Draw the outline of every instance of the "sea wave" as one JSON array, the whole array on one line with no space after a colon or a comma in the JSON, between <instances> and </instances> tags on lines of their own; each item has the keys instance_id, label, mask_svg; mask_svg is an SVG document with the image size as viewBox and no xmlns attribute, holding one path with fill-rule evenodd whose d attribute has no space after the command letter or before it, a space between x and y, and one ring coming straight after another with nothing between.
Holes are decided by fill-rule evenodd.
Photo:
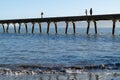
<instances>
[{"instance_id":1,"label":"sea wave","mask_svg":"<svg viewBox=\"0 0 120 80\"><path fill-rule=\"evenodd\" d=\"M77 74L84 72L97 72L106 71L104 72L109 71L115 71L119 72L120 68L120 63L116 63L114 64L105 64L97 65L81 66L49 66L33 65L34 64L30 65L24 65L26 64L18 65L9 65L1 64L0 67L0 75L33 75L38 74L36 75L41 74L71 74L76 73L74 74L78 73Z\"/></svg>"}]
</instances>

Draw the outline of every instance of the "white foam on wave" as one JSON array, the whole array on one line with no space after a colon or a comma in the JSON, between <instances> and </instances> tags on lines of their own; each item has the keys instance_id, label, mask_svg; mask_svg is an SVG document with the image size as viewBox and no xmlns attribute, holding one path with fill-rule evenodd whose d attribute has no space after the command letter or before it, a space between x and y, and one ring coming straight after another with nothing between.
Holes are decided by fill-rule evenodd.
<instances>
[{"instance_id":1,"label":"white foam on wave","mask_svg":"<svg viewBox=\"0 0 120 80\"><path fill-rule=\"evenodd\" d=\"M70 69L71 68L65 70L66 73L80 73L84 71L82 70L80 70Z\"/></svg>"}]
</instances>

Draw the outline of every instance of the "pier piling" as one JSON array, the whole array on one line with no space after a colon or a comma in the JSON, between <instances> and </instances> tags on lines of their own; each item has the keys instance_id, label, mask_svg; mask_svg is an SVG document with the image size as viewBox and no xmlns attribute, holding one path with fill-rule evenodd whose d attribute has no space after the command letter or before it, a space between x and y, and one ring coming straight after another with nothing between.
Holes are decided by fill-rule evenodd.
<instances>
[{"instance_id":1,"label":"pier piling","mask_svg":"<svg viewBox=\"0 0 120 80\"><path fill-rule=\"evenodd\" d=\"M26 32L27 34L28 32L28 30L27 23L23 23L25 24Z\"/></svg>"},{"instance_id":2,"label":"pier piling","mask_svg":"<svg viewBox=\"0 0 120 80\"><path fill-rule=\"evenodd\" d=\"M8 34L9 27L9 23L7 23L6 33L7 32Z\"/></svg>"},{"instance_id":3,"label":"pier piling","mask_svg":"<svg viewBox=\"0 0 120 80\"><path fill-rule=\"evenodd\" d=\"M2 24L3 30L3 32L5 32L5 28L4 24Z\"/></svg>"},{"instance_id":4,"label":"pier piling","mask_svg":"<svg viewBox=\"0 0 120 80\"><path fill-rule=\"evenodd\" d=\"M19 23L18 33L20 33L21 25L21 23Z\"/></svg>"},{"instance_id":5,"label":"pier piling","mask_svg":"<svg viewBox=\"0 0 120 80\"><path fill-rule=\"evenodd\" d=\"M116 27L115 23L116 25L116 20L113 20L113 24L112 35L116 34L115 33L115 25Z\"/></svg>"},{"instance_id":6,"label":"pier piling","mask_svg":"<svg viewBox=\"0 0 120 80\"><path fill-rule=\"evenodd\" d=\"M76 27L75 22L71 22L73 23L73 31L75 35L76 32Z\"/></svg>"},{"instance_id":7,"label":"pier piling","mask_svg":"<svg viewBox=\"0 0 120 80\"><path fill-rule=\"evenodd\" d=\"M68 30L68 22L67 21L65 22L66 24L65 34L67 34Z\"/></svg>"},{"instance_id":8,"label":"pier piling","mask_svg":"<svg viewBox=\"0 0 120 80\"><path fill-rule=\"evenodd\" d=\"M14 31L16 34L16 24L14 22L13 26L14 24Z\"/></svg>"},{"instance_id":9,"label":"pier piling","mask_svg":"<svg viewBox=\"0 0 120 80\"><path fill-rule=\"evenodd\" d=\"M41 23L37 23L39 24L39 28L41 34L42 32Z\"/></svg>"},{"instance_id":10,"label":"pier piling","mask_svg":"<svg viewBox=\"0 0 120 80\"><path fill-rule=\"evenodd\" d=\"M90 21L87 21L88 24L87 29L87 36L89 33L90 25Z\"/></svg>"},{"instance_id":11,"label":"pier piling","mask_svg":"<svg viewBox=\"0 0 120 80\"><path fill-rule=\"evenodd\" d=\"M34 25L36 24L32 23L32 35L34 32Z\"/></svg>"},{"instance_id":12,"label":"pier piling","mask_svg":"<svg viewBox=\"0 0 120 80\"><path fill-rule=\"evenodd\" d=\"M57 28L57 22L54 22L55 26L55 30L56 34L58 33Z\"/></svg>"},{"instance_id":13,"label":"pier piling","mask_svg":"<svg viewBox=\"0 0 120 80\"><path fill-rule=\"evenodd\" d=\"M47 22L47 34L49 34L50 22Z\"/></svg>"},{"instance_id":14,"label":"pier piling","mask_svg":"<svg viewBox=\"0 0 120 80\"><path fill-rule=\"evenodd\" d=\"M95 34L97 34L97 25L96 21L92 21L94 22L95 31Z\"/></svg>"}]
</instances>

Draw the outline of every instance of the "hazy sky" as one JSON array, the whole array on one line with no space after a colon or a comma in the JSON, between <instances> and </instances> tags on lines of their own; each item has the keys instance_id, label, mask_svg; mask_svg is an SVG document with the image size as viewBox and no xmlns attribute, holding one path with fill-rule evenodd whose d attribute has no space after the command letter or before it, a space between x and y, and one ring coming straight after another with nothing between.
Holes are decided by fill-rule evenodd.
<instances>
[{"instance_id":1,"label":"hazy sky","mask_svg":"<svg viewBox=\"0 0 120 80\"><path fill-rule=\"evenodd\" d=\"M27 18L40 17L40 13L44 11L45 17L50 17L55 16L53 17L60 16L73 16L84 15L85 13L85 9L88 9L93 8L93 14L98 14L115 13L120 13L120 0L0 0L0 19L23 18Z\"/></svg>"}]
</instances>

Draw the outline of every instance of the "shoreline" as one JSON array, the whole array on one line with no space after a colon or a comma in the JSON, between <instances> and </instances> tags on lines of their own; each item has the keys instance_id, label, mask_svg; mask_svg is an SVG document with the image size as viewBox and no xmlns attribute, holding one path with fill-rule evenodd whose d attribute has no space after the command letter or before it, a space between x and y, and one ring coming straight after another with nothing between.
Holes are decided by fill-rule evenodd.
<instances>
[{"instance_id":1,"label":"shoreline","mask_svg":"<svg viewBox=\"0 0 120 80\"><path fill-rule=\"evenodd\" d=\"M95 72L99 72L97 73L104 72L111 72L109 73L114 72L120 72L120 63L116 63L114 64L109 64L93 65L88 65L74 66L70 65L72 66L63 65L65 66L61 65L48 65L44 66L46 65L34 64L17 64L19 65L15 64L12 65L8 64L1 64L0 67L0 75L34 75L38 74L36 75L43 74L78 74L84 72L88 72L86 73L93 72L91 73Z\"/></svg>"},{"instance_id":2,"label":"shoreline","mask_svg":"<svg viewBox=\"0 0 120 80\"><path fill-rule=\"evenodd\" d=\"M105 72L99 72L101 73L95 72L81 72L83 73L75 74L76 73L72 74L46 74L32 75L4 75L0 76L0 80L120 80L120 72L114 72L116 73L112 72L111 73Z\"/></svg>"}]
</instances>

